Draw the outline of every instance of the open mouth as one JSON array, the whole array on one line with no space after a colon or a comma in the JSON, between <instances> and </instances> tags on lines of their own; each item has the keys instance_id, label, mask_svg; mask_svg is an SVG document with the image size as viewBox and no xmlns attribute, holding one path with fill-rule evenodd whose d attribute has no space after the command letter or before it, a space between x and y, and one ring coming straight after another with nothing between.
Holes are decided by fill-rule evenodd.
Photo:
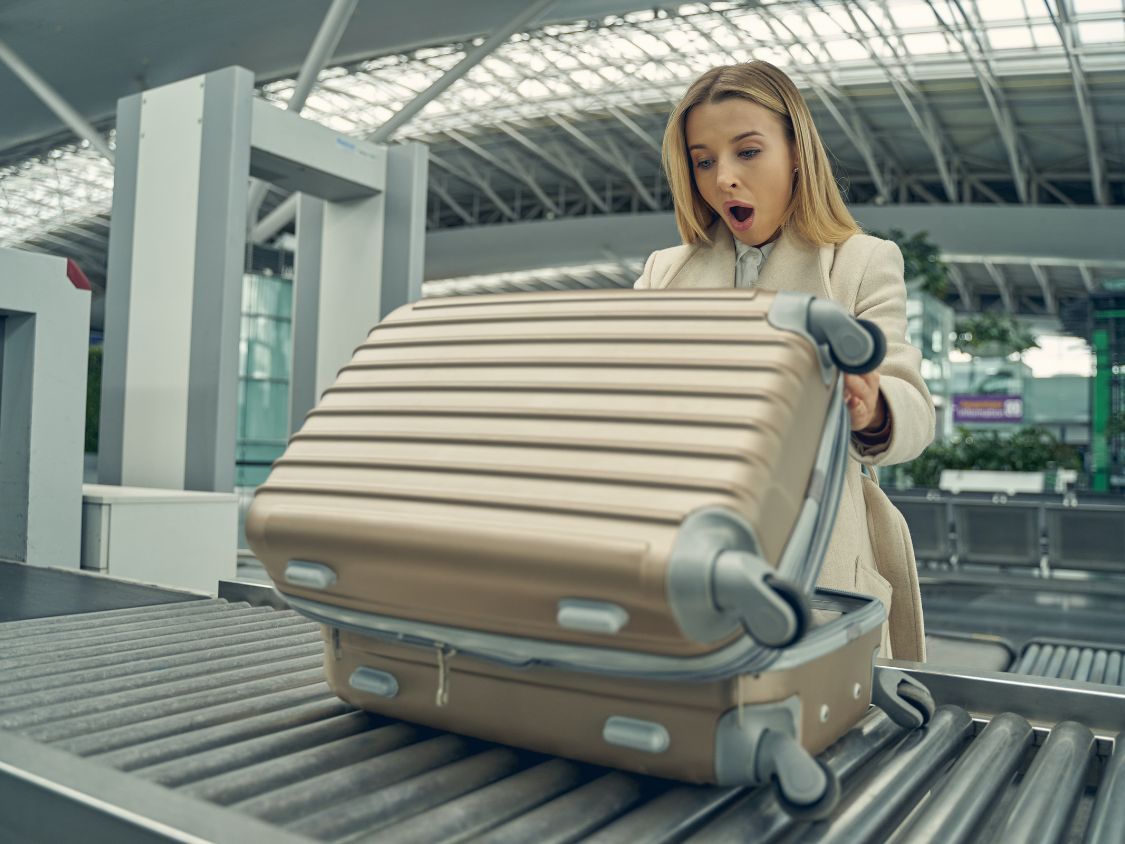
<instances>
[{"instance_id":1,"label":"open mouth","mask_svg":"<svg viewBox=\"0 0 1125 844\"><path fill-rule=\"evenodd\" d=\"M732 226L738 230L744 230L749 228L753 221L754 213L754 207L748 205L736 202L729 202L724 206Z\"/></svg>"}]
</instances>

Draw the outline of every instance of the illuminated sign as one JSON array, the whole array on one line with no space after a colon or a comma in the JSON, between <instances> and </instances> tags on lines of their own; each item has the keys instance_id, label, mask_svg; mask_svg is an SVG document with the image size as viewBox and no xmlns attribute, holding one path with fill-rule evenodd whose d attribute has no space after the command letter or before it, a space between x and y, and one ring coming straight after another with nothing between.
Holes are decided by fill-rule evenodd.
<instances>
[{"instance_id":1,"label":"illuminated sign","mask_svg":"<svg viewBox=\"0 0 1125 844\"><path fill-rule=\"evenodd\" d=\"M954 394L953 399L953 409L954 423L1019 423L1023 421L1023 401L1021 397L1009 395L974 395Z\"/></svg>"}]
</instances>

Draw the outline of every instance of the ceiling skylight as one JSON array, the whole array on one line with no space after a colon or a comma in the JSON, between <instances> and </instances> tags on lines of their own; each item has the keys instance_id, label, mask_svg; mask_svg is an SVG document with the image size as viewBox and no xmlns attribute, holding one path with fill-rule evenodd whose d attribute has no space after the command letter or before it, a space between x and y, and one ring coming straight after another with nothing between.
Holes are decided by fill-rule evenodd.
<instances>
[{"instance_id":1,"label":"ceiling skylight","mask_svg":"<svg viewBox=\"0 0 1125 844\"><path fill-rule=\"evenodd\" d=\"M916 82L930 78L971 77L976 67L965 59L963 50L984 51L990 73L1001 79L1010 74L1071 72L1047 6L1040 0L873 0L794 2L779 0L755 5L737 3L683 4L677 14L647 11L605 18L593 27L587 20L515 36L402 127L395 137L433 140L492 126L514 126L544 118L575 118L591 112L667 108L694 77L707 67L760 57L790 70L800 86L827 83L834 86L878 82L892 72ZM112 186L110 165L88 149L72 145L0 170L0 246L18 243L59 226L109 209ZM465 55L458 44L378 58L350 67L325 69L302 114L344 133L367 136L456 64ZM1052 9L1060 2L1070 3L1077 66L1086 71L1125 70L1125 13L1119 0L1049 0ZM281 107L293 93L292 79L263 84L260 95Z\"/></svg>"}]
</instances>

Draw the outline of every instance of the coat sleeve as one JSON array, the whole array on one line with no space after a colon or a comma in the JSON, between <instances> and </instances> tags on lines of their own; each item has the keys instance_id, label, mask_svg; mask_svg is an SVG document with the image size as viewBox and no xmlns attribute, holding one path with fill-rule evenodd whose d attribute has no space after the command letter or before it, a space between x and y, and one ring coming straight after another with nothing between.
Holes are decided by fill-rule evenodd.
<instances>
[{"instance_id":1,"label":"coat sleeve","mask_svg":"<svg viewBox=\"0 0 1125 844\"><path fill-rule=\"evenodd\" d=\"M903 258L897 244L883 240L874 249L860 282L854 309L855 317L872 321L883 330L887 341L887 353L879 370L881 392L885 399L890 419L889 439L877 445L865 445L852 436L850 453L862 463L873 465L892 465L914 459L932 442L935 430L935 413L931 397L920 371L921 353L906 340L906 295Z\"/></svg>"},{"instance_id":2,"label":"coat sleeve","mask_svg":"<svg viewBox=\"0 0 1125 844\"><path fill-rule=\"evenodd\" d=\"M657 252L652 252L647 260L641 275L633 285L634 289L648 289L652 287L654 265Z\"/></svg>"}]
</instances>

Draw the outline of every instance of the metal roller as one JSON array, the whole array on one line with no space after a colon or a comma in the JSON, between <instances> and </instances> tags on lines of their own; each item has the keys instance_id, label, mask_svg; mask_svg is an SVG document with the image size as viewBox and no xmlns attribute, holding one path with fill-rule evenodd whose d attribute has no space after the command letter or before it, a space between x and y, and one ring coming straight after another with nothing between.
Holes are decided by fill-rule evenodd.
<instances>
[{"instance_id":1,"label":"metal roller","mask_svg":"<svg viewBox=\"0 0 1125 844\"><path fill-rule=\"evenodd\" d=\"M657 780L548 758L358 712L332 695L321 679L324 644L319 628L278 613L249 613L216 601L170 604L174 624L156 607L93 616L98 637L116 639L119 652L52 660L44 677L22 667L0 675L0 717L13 728L0 734L0 826L18 831L23 840L70 840L78 835L128 844L160 836L230 841L353 841L510 840L620 842L875 841L1055 840L1118 841L1125 824L1125 760L1111 738L1125 729L1125 689L1015 675L983 676L902 665L878 668L876 677L906 676L921 680L945 705L923 729L908 732L877 707L817 759L841 783L842 801L829 818L815 823L788 815L771 788L714 788ZM1122 654L1109 648L1078 649L1073 671L1108 683L1120 679ZM1009 801L1001 798L1030 756L1028 721L1002 708L1024 711L1037 724L1057 724ZM29 625L36 636L72 638L86 648L81 616ZM1065 660L1068 646L1040 642L1038 654L1023 653L1020 663ZM999 712L975 739L965 710ZM240 620L258 626L262 619L282 622L246 631ZM196 627L203 616L220 624L203 632ZM157 630L164 643L153 646L144 630ZM1072 811L1082 799L1092 805L1092 814ZM1105 764L1089 765L1096 752Z\"/></svg>"},{"instance_id":2,"label":"metal roller","mask_svg":"<svg viewBox=\"0 0 1125 844\"><path fill-rule=\"evenodd\" d=\"M1094 745L1094 736L1087 727L1072 721L1057 724L1039 751L1021 784L1014 804L1008 812L1007 819L997 833L996 840L1012 844L1051 844L1064 840L1070 820L1084 786Z\"/></svg>"},{"instance_id":3,"label":"metal roller","mask_svg":"<svg viewBox=\"0 0 1125 844\"><path fill-rule=\"evenodd\" d=\"M1032 728L1024 718L1007 712L994 718L958 761L948 776L933 792L918 812L913 815L899 832L899 841L938 841L949 844L970 840L983 817L994 808L1003 789L1009 784L1033 738Z\"/></svg>"}]
</instances>

